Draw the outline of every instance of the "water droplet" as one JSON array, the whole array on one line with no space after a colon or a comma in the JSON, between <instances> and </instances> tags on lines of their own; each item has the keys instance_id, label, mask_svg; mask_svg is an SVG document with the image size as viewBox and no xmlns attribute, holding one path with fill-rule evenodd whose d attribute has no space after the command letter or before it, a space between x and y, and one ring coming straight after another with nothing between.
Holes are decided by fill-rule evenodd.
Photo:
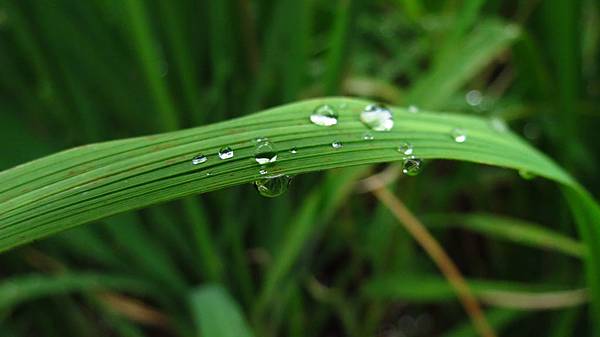
<instances>
[{"instance_id":1,"label":"water droplet","mask_svg":"<svg viewBox=\"0 0 600 337\"><path fill-rule=\"evenodd\" d=\"M339 141L335 141L331 143L331 145L334 149L338 149L343 147L343 144Z\"/></svg>"},{"instance_id":2,"label":"water droplet","mask_svg":"<svg viewBox=\"0 0 600 337\"><path fill-rule=\"evenodd\" d=\"M261 165L269 164L274 163L277 159L278 155L273 146L273 145L264 138L264 140L258 143L255 150L255 155L254 157L256 162Z\"/></svg>"},{"instance_id":3,"label":"water droplet","mask_svg":"<svg viewBox=\"0 0 600 337\"><path fill-rule=\"evenodd\" d=\"M456 128L452 130L451 135L455 142L460 143L464 143L467 139L467 135L464 129Z\"/></svg>"},{"instance_id":4,"label":"water droplet","mask_svg":"<svg viewBox=\"0 0 600 337\"><path fill-rule=\"evenodd\" d=\"M200 154L196 156L192 159L192 164L195 165L197 165L205 162L209 159L207 157L201 154Z\"/></svg>"},{"instance_id":5,"label":"water droplet","mask_svg":"<svg viewBox=\"0 0 600 337\"><path fill-rule=\"evenodd\" d=\"M276 197L281 195L286 192L292 180L292 176L280 174L282 175L275 175L277 176L268 177L255 181L254 184L257 190L262 196L267 197Z\"/></svg>"},{"instance_id":6,"label":"water droplet","mask_svg":"<svg viewBox=\"0 0 600 337\"><path fill-rule=\"evenodd\" d=\"M405 142L403 142L398 146L397 151L405 155L412 155L413 153L413 146L411 143Z\"/></svg>"},{"instance_id":7,"label":"water droplet","mask_svg":"<svg viewBox=\"0 0 600 337\"><path fill-rule=\"evenodd\" d=\"M465 95L465 99L467 103L471 106L477 106L481 104L483 100L483 96L481 92L478 90L471 90Z\"/></svg>"},{"instance_id":8,"label":"water droplet","mask_svg":"<svg viewBox=\"0 0 600 337\"><path fill-rule=\"evenodd\" d=\"M321 126L332 126L337 124L339 115L335 109L331 105L323 104L325 105L320 105L315 108L313 112L310 116L310 121L315 124Z\"/></svg>"},{"instance_id":9,"label":"water droplet","mask_svg":"<svg viewBox=\"0 0 600 337\"><path fill-rule=\"evenodd\" d=\"M268 173L269 172L265 169L260 169L259 172L260 175L264 175Z\"/></svg>"},{"instance_id":10,"label":"water droplet","mask_svg":"<svg viewBox=\"0 0 600 337\"><path fill-rule=\"evenodd\" d=\"M419 112L419 108L417 106L413 105L409 105L407 110L409 111L407 112L413 113L417 113Z\"/></svg>"},{"instance_id":11,"label":"water droplet","mask_svg":"<svg viewBox=\"0 0 600 337\"><path fill-rule=\"evenodd\" d=\"M212 176L212 173L210 172L208 172L205 174L208 178L208 176Z\"/></svg>"},{"instance_id":12,"label":"water droplet","mask_svg":"<svg viewBox=\"0 0 600 337\"><path fill-rule=\"evenodd\" d=\"M294 147L290 149L290 153L292 154L296 154L298 151L297 147Z\"/></svg>"},{"instance_id":13,"label":"water droplet","mask_svg":"<svg viewBox=\"0 0 600 337\"><path fill-rule=\"evenodd\" d=\"M536 175L526 170L522 169L520 171L519 169L519 174L523 179L527 180L531 180L537 177L536 176Z\"/></svg>"},{"instance_id":14,"label":"water droplet","mask_svg":"<svg viewBox=\"0 0 600 337\"><path fill-rule=\"evenodd\" d=\"M421 172L422 168L422 160L419 159L412 156L411 157L404 160L402 172L407 175L410 176L415 176L419 174Z\"/></svg>"},{"instance_id":15,"label":"water droplet","mask_svg":"<svg viewBox=\"0 0 600 337\"><path fill-rule=\"evenodd\" d=\"M267 142L269 139L267 137L259 137L254 140L256 142L254 143L258 143Z\"/></svg>"},{"instance_id":16,"label":"water droplet","mask_svg":"<svg viewBox=\"0 0 600 337\"><path fill-rule=\"evenodd\" d=\"M234 156L234 152L233 151L230 147L225 147L221 149L220 149L218 153L219 158L223 160L232 158Z\"/></svg>"},{"instance_id":17,"label":"water droplet","mask_svg":"<svg viewBox=\"0 0 600 337\"><path fill-rule=\"evenodd\" d=\"M507 131L508 129L507 125L506 124L503 119L496 117L494 117L490 119L490 124L491 128L498 132L502 133Z\"/></svg>"},{"instance_id":18,"label":"water droplet","mask_svg":"<svg viewBox=\"0 0 600 337\"><path fill-rule=\"evenodd\" d=\"M390 110L384 106L379 104L370 104L361 112L360 119L365 125L373 130L378 131L390 131L394 125L393 118L392 114Z\"/></svg>"},{"instance_id":19,"label":"water droplet","mask_svg":"<svg viewBox=\"0 0 600 337\"><path fill-rule=\"evenodd\" d=\"M365 140L373 140L374 138L374 137L371 133L367 132L364 134L363 135L362 139Z\"/></svg>"}]
</instances>

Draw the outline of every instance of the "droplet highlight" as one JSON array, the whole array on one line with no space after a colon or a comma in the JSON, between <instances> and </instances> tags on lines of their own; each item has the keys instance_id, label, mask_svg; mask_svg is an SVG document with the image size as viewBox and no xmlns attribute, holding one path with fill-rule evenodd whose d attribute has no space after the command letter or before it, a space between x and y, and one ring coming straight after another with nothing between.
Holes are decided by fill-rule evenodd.
<instances>
[{"instance_id":1,"label":"droplet highlight","mask_svg":"<svg viewBox=\"0 0 600 337\"><path fill-rule=\"evenodd\" d=\"M255 187L261 196L268 197L275 197L279 196L283 194L287 191L290 184L292 180L292 176L280 174L282 175L278 175L261 179L254 182Z\"/></svg>"},{"instance_id":2,"label":"droplet highlight","mask_svg":"<svg viewBox=\"0 0 600 337\"><path fill-rule=\"evenodd\" d=\"M467 135L465 130L460 128L456 128L452 130L451 135L451 136L456 143L464 143L467 139Z\"/></svg>"},{"instance_id":3,"label":"droplet highlight","mask_svg":"<svg viewBox=\"0 0 600 337\"><path fill-rule=\"evenodd\" d=\"M297 154L298 152L298 151L297 147L294 147L290 149L290 153L293 154Z\"/></svg>"},{"instance_id":4,"label":"droplet highlight","mask_svg":"<svg viewBox=\"0 0 600 337\"><path fill-rule=\"evenodd\" d=\"M362 137L363 140L373 140L374 138L374 137L371 133L367 132L368 133L364 133Z\"/></svg>"},{"instance_id":5,"label":"droplet highlight","mask_svg":"<svg viewBox=\"0 0 600 337\"><path fill-rule=\"evenodd\" d=\"M335 149L339 149L343 147L343 144L339 141L335 141L331 143L331 146Z\"/></svg>"},{"instance_id":6,"label":"droplet highlight","mask_svg":"<svg viewBox=\"0 0 600 337\"><path fill-rule=\"evenodd\" d=\"M324 126L329 127L337 124L339 116L337 111L330 105L324 104L325 105L320 105L315 108L309 119L312 123L320 126Z\"/></svg>"},{"instance_id":7,"label":"droplet highlight","mask_svg":"<svg viewBox=\"0 0 600 337\"><path fill-rule=\"evenodd\" d=\"M361 112L360 119L366 126L375 131L390 131L393 127L394 123L392 114L390 110L386 107L380 104L370 104Z\"/></svg>"},{"instance_id":8,"label":"droplet highlight","mask_svg":"<svg viewBox=\"0 0 600 337\"><path fill-rule=\"evenodd\" d=\"M200 154L192 158L192 164L194 165L198 165L203 163L207 161L209 159L204 155Z\"/></svg>"},{"instance_id":9,"label":"droplet highlight","mask_svg":"<svg viewBox=\"0 0 600 337\"><path fill-rule=\"evenodd\" d=\"M234 155L234 153L231 147L223 147L225 148L221 148L218 153L218 157L222 160L224 160L232 158Z\"/></svg>"}]
</instances>

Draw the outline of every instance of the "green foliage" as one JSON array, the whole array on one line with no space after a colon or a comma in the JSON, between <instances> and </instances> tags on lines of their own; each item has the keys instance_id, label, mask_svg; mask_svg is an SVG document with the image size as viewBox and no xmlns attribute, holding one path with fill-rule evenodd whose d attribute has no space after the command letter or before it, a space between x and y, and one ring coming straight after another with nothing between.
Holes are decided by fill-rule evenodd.
<instances>
[{"instance_id":1,"label":"green foliage","mask_svg":"<svg viewBox=\"0 0 600 337\"><path fill-rule=\"evenodd\" d=\"M598 91L599 9L596 1L398 0L282 1L32 0L0 0L0 231L0 305L0 336L221 336L225 335L288 336L475 336L475 332L458 305L452 290L423 253L376 199L364 193L364 178L381 170L389 188L428 226L458 265L481 300L494 306L513 298L529 301L557 294L569 299L552 311L489 309L485 315L500 335L586 336L600 333L596 319L600 314L600 211L593 195L599 192ZM295 175L287 194L269 200L258 195L251 183L262 176L253 157L256 137L269 137L278 152L277 162L267 168L270 174ZM394 105L395 127L391 132L372 132L374 139L366 142L358 114L372 100ZM414 144L414 154L426 162L417 177L399 176L403 156L395 149L404 140ZM316 105L328 103L340 110L339 124L330 128L310 124L307 118ZM223 145L234 148L234 158L220 161L215 155ZM466 130L467 142L455 143L449 134L456 127ZM559 182L559 190L545 179L523 180L513 169ZM102 292L124 295L122 302L105 302ZM200 153L209 156L206 163L192 166L191 159ZM498 120L506 120L511 131L503 132ZM332 141L342 141L343 148L332 150ZM154 312L168 318L159 325ZM417 105L419 113L409 112L409 105Z\"/></svg>"}]
</instances>

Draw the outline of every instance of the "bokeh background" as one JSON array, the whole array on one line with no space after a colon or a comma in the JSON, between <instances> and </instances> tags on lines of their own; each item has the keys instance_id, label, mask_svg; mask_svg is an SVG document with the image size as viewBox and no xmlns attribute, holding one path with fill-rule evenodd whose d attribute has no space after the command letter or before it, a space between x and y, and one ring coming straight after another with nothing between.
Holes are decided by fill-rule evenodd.
<instances>
[{"instance_id":1,"label":"bokeh background","mask_svg":"<svg viewBox=\"0 0 600 337\"><path fill-rule=\"evenodd\" d=\"M374 0L176 0L0 0L0 170L76 145L161 132L212 123L305 98L329 95L368 97L388 104L487 116L505 120L510 128L560 163L592 192L599 193L598 156L600 149L599 1L589 0ZM203 330L198 318L204 311L221 312L234 327L241 318L211 300L211 294L226 294L256 336L474 336L469 320L452 291L428 257L375 198L354 188L365 172L385 170L385 166L298 176L287 194L275 199L261 198L251 186L242 186L123 214L0 254L0 336L200 336ZM546 291L584 287L582 264L576 253L570 255L476 229L491 214L507 216L506 225L519 225L517 218L577 239L571 216L555 184L539 179L525 179L512 171L463 163L432 161L418 177L400 177L390 187L431 230L476 289ZM586 303L544 310L514 310L486 304L486 315L503 336L584 336L592 334ZM243 335L223 330L206 337ZM342 185L330 177L345 173ZM477 224L466 227L464 214Z\"/></svg>"}]
</instances>

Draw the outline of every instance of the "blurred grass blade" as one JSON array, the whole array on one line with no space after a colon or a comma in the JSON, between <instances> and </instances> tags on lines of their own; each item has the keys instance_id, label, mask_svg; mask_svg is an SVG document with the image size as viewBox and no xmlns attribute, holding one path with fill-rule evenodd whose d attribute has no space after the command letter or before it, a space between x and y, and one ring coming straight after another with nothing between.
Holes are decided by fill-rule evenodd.
<instances>
[{"instance_id":1,"label":"blurred grass blade","mask_svg":"<svg viewBox=\"0 0 600 337\"><path fill-rule=\"evenodd\" d=\"M588 302L588 297L585 289L568 289L564 287L542 284L525 284L514 282L487 280L469 280L469 286L473 292L482 302L492 306L514 309L529 310L541 310L582 305ZM455 299L456 295L453 289L444 278L430 275L414 275L396 274L375 279L365 284L363 291L366 296L377 299L391 299L422 303L445 301Z\"/></svg>"},{"instance_id":2,"label":"blurred grass blade","mask_svg":"<svg viewBox=\"0 0 600 337\"><path fill-rule=\"evenodd\" d=\"M79 273L69 273L55 276L39 275L35 274L16 277L6 280L0 283L0 310L4 310L9 309L20 303L43 297L79 292L106 290L120 290L140 294L152 294L155 290L146 283L132 277L116 276L105 274Z\"/></svg>"},{"instance_id":3,"label":"blurred grass blade","mask_svg":"<svg viewBox=\"0 0 600 337\"><path fill-rule=\"evenodd\" d=\"M408 95L406 103L413 104L430 109L438 108L449 99L452 94L486 66L519 36L519 30L517 26L496 21L488 20L478 25L471 34L467 35L461 42L453 46L452 50L445 53L443 62L436 63L432 69L415 83Z\"/></svg>"},{"instance_id":4,"label":"blurred grass blade","mask_svg":"<svg viewBox=\"0 0 600 337\"><path fill-rule=\"evenodd\" d=\"M480 233L480 234L494 238L502 239L536 248L552 250L566 254L574 257L581 258L585 256L586 252L586 247L581 243L573 239L562 234L536 224L531 223L517 219L490 214L478 213L461 215L457 214L447 214L433 215L422 217L427 224L437 228L442 228L450 226L455 226Z\"/></svg>"},{"instance_id":5,"label":"blurred grass blade","mask_svg":"<svg viewBox=\"0 0 600 337\"><path fill-rule=\"evenodd\" d=\"M243 316L240 308L235 301L227 292L224 288L219 285L205 285L193 291L191 295L191 305L198 332L198 336L207 337L249 337L253 336Z\"/></svg>"}]
</instances>

